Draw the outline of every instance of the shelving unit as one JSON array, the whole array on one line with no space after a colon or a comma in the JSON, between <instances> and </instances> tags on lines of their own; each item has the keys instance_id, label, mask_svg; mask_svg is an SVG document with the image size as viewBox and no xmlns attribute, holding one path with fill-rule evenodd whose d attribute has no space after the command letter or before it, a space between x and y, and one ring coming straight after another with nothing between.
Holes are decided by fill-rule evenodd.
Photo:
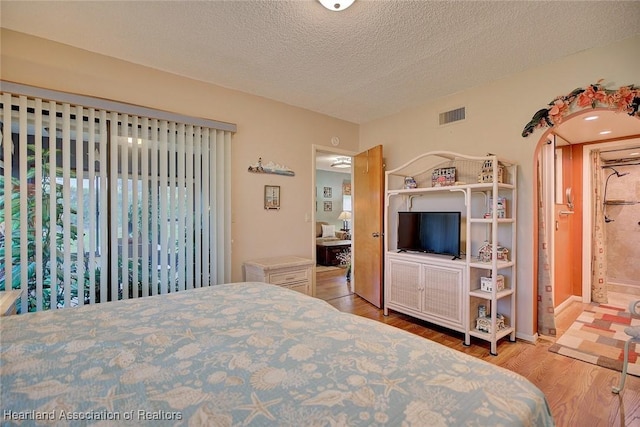
<instances>
[{"instance_id":1,"label":"shelving unit","mask_svg":"<svg viewBox=\"0 0 640 427\"><path fill-rule=\"evenodd\" d=\"M517 165L513 162L491 155L478 157L443 151L426 152L394 170L387 171L385 179L385 256L384 313L391 309L464 333L466 345L470 345L472 336L491 342L491 354L497 355L497 342L507 336L515 342L516 296L516 245ZM461 215L461 255L459 260L448 256L419 253L397 252L397 224L399 211L459 211ZM455 184L434 187L434 169L456 168ZM416 184L417 188L404 188L405 179L411 177ZM489 283L490 291L482 290L481 283L482 276ZM479 321L479 307L484 305L487 316ZM504 289L497 290L498 275L503 276ZM498 259L502 249L508 250L507 259ZM482 259L479 251L485 249Z\"/></svg>"}]
</instances>

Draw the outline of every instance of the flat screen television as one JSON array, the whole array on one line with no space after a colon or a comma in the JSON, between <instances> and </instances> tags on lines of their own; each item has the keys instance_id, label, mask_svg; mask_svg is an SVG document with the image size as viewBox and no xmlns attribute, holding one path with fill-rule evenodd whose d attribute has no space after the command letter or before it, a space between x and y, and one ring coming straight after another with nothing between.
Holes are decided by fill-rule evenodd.
<instances>
[{"instance_id":1,"label":"flat screen television","mask_svg":"<svg viewBox=\"0 0 640 427\"><path fill-rule=\"evenodd\" d=\"M397 249L400 251L409 251L449 255L460 257L461 212L450 211L452 212L398 212L398 234Z\"/></svg>"}]
</instances>

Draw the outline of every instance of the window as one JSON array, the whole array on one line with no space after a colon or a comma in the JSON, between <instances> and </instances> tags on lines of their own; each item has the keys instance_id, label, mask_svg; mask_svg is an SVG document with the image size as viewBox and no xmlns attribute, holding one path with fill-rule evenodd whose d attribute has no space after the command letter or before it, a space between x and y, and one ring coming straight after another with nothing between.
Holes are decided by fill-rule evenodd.
<instances>
[{"instance_id":1,"label":"window","mask_svg":"<svg viewBox=\"0 0 640 427\"><path fill-rule=\"evenodd\" d=\"M0 288L24 289L21 312L61 308L179 291L228 281L230 272L229 193L229 159L231 131L159 118L146 117L68 103L3 93L0 108Z\"/></svg>"}]
</instances>

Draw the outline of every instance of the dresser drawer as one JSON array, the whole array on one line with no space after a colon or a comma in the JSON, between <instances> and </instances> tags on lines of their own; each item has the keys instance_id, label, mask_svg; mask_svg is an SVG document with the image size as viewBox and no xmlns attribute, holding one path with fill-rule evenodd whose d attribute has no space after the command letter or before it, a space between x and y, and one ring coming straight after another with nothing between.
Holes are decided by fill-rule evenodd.
<instances>
[{"instance_id":1,"label":"dresser drawer","mask_svg":"<svg viewBox=\"0 0 640 427\"><path fill-rule=\"evenodd\" d=\"M306 281L310 279L309 274L310 269L299 269L295 270L290 271L273 273L269 274L269 283L277 285L281 285L293 283L295 282Z\"/></svg>"},{"instance_id":2,"label":"dresser drawer","mask_svg":"<svg viewBox=\"0 0 640 427\"><path fill-rule=\"evenodd\" d=\"M284 286L288 289L296 291L305 294L309 295L309 284L308 282L305 282L301 283L292 285Z\"/></svg>"},{"instance_id":3,"label":"dresser drawer","mask_svg":"<svg viewBox=\"0 0 640 427\"><path fill-rule=\"evenodd\" d=\"M266 282L271 284L288 288L309 295L312 291L312 270L313 260L296 256L281 256L277 257L264 258L246 261L244 262L245 278L246 281Z\"/></svg>"}]
</instances>

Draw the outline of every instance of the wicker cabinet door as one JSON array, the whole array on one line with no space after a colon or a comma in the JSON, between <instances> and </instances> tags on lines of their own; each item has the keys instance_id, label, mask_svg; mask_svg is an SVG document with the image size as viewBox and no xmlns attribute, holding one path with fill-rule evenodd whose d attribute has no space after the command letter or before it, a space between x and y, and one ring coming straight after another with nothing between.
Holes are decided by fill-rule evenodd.
<instances>
[{"instance_id":1,"label":"wicker cabinet door","mask_svg":"<svg viewBox=\"0 0 640 427\"><path fill-rule=\"evenodd\" d=\"M389 260L389 269L390 286L388 294L389 303L405 307L417 311L421 310L420 285L420 264L408 262Z\"/></svg>"},{"instance_id":2,"label":"wicker cabinet door","mask_svg":"<svg viewBox=\"0 0 640 427\"><path fill-rule=\"evenodd\" d=\"M423 302L422 312L446 320L458 326L463 327L463 277L464 273L462 268L449 267L430 265L422 265L422 269L424 285Z\"/></svg>"}]
</instances>

